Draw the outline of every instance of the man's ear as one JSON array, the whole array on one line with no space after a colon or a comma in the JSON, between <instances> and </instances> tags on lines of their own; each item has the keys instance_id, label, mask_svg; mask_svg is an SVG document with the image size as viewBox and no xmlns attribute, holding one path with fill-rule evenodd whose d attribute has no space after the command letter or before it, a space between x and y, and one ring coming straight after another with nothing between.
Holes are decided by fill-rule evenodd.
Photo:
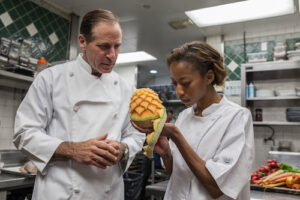
<instances>
[{"instance_id":1,"label":"man's ear","mask_svg":"<svg viewBox=\"0 0 300 200\"><path fill-rule=\"evenodd\" d=\"M83 52L86 50L87 43L85 38L83 34L79 34L78 38L79 44L79 46Z\"/></svg>"},{"instance_id":2,"label":"man's ear","mask_svg":"<svg viewBox=\"0 0 300 200\"><path fill-rule=\"evenodd\" d=\"M206 77L208 85L212 84L212 83L215 79L215 75L213 71L214 70L209 69L211 70L208 70L207 74L206 72Z\"/></svg>"}]
</instances>

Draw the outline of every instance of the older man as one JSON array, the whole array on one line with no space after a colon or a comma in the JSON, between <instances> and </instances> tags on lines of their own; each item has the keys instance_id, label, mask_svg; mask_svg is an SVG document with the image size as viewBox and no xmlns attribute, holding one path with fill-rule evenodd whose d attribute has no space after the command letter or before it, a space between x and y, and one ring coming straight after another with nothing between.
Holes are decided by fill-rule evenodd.
<instances>
[{"instance_id":1,"label":"older man","mask_svg":"<svg viewBox=\"0 0 300 200\"><path fill-rule=\"evenodd\" d=\"M141 148L145 138L144 134L138 132L131 126L129 114L129 105L130 97L135 89L112 70L118 55L122 39L122 33L119 21L114 14L106 10L96 10L88 13L84 16L80 28L79 45L83 52L76 60L46 69L37 76L20 106L16 114L14 142L17 148L27 155L38 169L33 195L33 199L41 200L46 199L52 200L65 199L79 199L83 200L90 199L124 199L124 189L122 175L132 161L135 155Z\"/></svg>"}]
</instances>

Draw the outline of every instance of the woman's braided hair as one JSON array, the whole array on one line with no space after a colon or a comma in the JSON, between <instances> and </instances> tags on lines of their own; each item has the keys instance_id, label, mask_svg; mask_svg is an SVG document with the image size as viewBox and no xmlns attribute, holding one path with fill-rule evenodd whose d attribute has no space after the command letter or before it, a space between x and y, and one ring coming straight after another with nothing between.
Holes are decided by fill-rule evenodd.
<instances>
[{"instance_id":1,"label":"woman's braided hair","mask_svg":"<svg viewBox=\"0 0 300 200\"><path fill-rule=\"evenodd\" d=\"M169 68L172 63L177 63L181 61L192 63L195 68L200 71L200 73L203 77L209 70L213 70L216 79L212 83L212 85L218 85L220 86L224 84L224 81L227 74L223 64L223 57L213 48L205 42L197 41L192 41L172 50L172 51L167 57L167 63Z\"/></svg>"}]
</instances>

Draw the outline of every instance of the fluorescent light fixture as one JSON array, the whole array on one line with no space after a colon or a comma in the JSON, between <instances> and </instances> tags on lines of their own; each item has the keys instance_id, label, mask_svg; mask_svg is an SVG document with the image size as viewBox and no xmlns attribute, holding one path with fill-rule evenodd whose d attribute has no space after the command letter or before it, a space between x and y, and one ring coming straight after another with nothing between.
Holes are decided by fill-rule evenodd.
<instances>
[{"instance_id":1,"label":"fluorescent light fixture","mask_svg":"<svg viewBox=\"0 0 300 200\"><path fill-rule=\"evenodd\" d=\"M186 11L185 13L196 25L200 27L204 27L225 24L233 23L252 20L271 17L295 13L295 9L294 0L249 0L228 4L211 7L196 10Z\"/></svg>"},{"instance_id":2,"label":"fluorescent light fixture","mask_svg":"<svg viewBox=\"0 0 300 200\"><path fill-rule=\"evenodd\" d=\"M151 75L152 74L156 74L157 72L157 70L150 70Z\"/></svg>"},{"instance_id":3,"label":"fluorescent light fixture","mask_svg":"<svg viewBox=\"0 0 300 200\"><path fill-rule=\"evenodd\" d=\"M143 51L137 51L139 52L122 53L119 54L117 59L116 64L123 64L136 63L140 62L149 61L157 60L156 58L149 54Z\"/></svg>"}]
</instances>

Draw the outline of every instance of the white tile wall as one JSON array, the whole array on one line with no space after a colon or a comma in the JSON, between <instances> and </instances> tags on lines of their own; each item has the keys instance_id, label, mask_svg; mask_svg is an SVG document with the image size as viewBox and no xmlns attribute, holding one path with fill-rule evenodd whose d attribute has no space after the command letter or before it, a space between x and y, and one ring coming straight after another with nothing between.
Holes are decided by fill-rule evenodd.
<instances>
[{"instance_id":1,"label":"white tile wall","mask_svg":"<svg viewBox=\"0 0 300 200\"><path fill-rule=\"evenodd\" d=\"M13 135L14 121L15 114L17 109L25 94L25 90L11 89L13 88L0 87L0 149L15 149L15 147L12 142Z\"/></svg>"}]
</instances>

